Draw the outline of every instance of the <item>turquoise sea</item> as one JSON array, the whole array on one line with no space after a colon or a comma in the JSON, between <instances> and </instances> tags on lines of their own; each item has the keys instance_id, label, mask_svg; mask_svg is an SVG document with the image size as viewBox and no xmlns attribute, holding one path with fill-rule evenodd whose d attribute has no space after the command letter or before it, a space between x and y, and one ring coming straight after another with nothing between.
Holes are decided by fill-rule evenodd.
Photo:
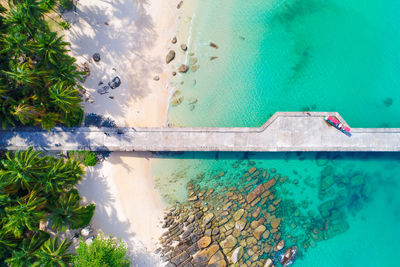
<instances>
[{"instance_id":1,"label":"turquoise sea","mask_svg":"<svg viewBox=\"0 0 400 267\"><path fill-rule=\"evenodd\" d=\"M193 16L188 55L187 63L200 66L197 71L190 71L174 81L183 98L181 105L170 107L168 119L172 126L260 126L276 111L338 111L352 127L400 127L400 28L398 24L400 16L400 1L358 0L255 0L249 1L227 0L196 0L196 12ZM302 223L296 226L287 222L284 230L301 240L301 236L313 235L303 226L321 218L320 205L329 201L341 202L340 206L334 207L335 220L344 230L326 240L307 242L307 247L293 266L400 266L400 177L400 153L185 153L180 155L166 155L159 158L153 169L156 185L165 201L172 203L185 201L187 196L186 183L193 179L206 187L220 188L240 185L237 178L251 167L274 169L280 174L288 177L288 181L279 185L279 194L282 199L298 207L297 216ZM331 178L329 187L321 191L326 177ZM222 172L223 176L217 180L216 176ZM218 48L210 46L210 42L216 44ZM304 244L299 241L298 245L302 248Z\"/></svg>"}]
</instances>

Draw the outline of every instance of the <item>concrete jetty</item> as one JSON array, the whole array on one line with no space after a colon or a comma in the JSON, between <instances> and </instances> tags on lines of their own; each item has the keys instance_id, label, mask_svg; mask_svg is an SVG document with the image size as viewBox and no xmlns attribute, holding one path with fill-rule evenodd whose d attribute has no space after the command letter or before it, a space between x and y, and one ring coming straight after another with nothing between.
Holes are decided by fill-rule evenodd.
<instances>
[{"instance_id":1,"label":"concrete jetty","mask_svg":"<svg viewBox=\"0 0 400 267\"><path fill-rule=\"evenodd\" d=\"M79 127L75 128L55 128L50 132L41 130L25 129L13 129L0 131L0 149L7 150L25 150L31 146L38 150L55 151L81 150L102 151L253 151L257 152L272 151L400 151L400 128L353 128L349 137L326 123L322 118L327 115L336 116L342 123L347 124L339 114L334 112L276 112L262 127L254 128L239 127L235 128L134 128L130 127L120 128Z\"/></svg>"}]
</instances>

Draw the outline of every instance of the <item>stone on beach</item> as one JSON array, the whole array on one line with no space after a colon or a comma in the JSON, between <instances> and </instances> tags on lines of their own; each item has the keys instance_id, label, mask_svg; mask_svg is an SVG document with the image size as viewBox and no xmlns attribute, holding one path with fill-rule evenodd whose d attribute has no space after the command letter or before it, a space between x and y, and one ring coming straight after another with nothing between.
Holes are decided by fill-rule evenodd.
<instances>
[{"instance_id":1,"label":"stone on beach","mask_svg":"<svg viewBox=\"0 0 400 267\"><path fill-rule=\"evenodd\" d=\"M167 55L166 58L166 63L169 64L175 57L175 52L174 50L170 50Z\"/></svg>"},{"instance_id":2,"label":"stone on beach","mask_svg":"<svg viewBox=\"0 0 400 267\"><path fill-rule=\"evenodd\" d=\"M171 41L172 44L176 44L177 42L177 38L178 37L174 36Z\"/></svg>"},{"instance_id":3,"label":"stone on beach","mask_svg":"<svg viewBox=\"0 0 400 267\"><path fill-rule=\"evenodd\" d=\"M183 51L187 51L187 45L185 44L181 44L180 46Z\"/></svg>"},{"instance_id":4,"label":"stone on beach","mask_svg":"<svg viewBox=\"0 0 400 267\"><path fill-rule=\"evenodd\" d=\"M94 58L92 59L96 62L99 62L101 59L100 54L98 53L94 53L92 57Z\"/></svg>"}]
</instances>

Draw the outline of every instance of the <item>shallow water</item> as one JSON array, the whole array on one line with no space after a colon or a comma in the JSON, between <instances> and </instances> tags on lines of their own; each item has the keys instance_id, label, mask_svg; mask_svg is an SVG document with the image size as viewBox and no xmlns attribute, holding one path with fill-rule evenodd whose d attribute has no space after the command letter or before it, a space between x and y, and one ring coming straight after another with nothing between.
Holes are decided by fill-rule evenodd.
<instances>
[{"instance_id":1,"label":"shallow water","mask_svg":"<svg viewBox=\"0 0 400 267\"><path fill-rule=\"evenodd\" d=\"M322 154L311 153L259 153L255 154L241 153L187 153L175 156L171 155L158 159L154 171L156 185L167 202L185 202L187 193L185 184L193 179L202 187L213 187L216 191L233 186L240 188L239 178L252 166L269 170L276 169L276 173L288 177L286 181L277 185L277 196L290 207L298 207L287 215L282 227L283 232L297 238L297 242L291 242L301 248L302 256L297 259L294 266L397 266L400 262L400 255L396 252L400 246L400 197L398 193L400 189L400 154L378 153L335 153L323 154L323 158L327 157L328 161L315 159ZM312 229L320 227L320 223L326 223L326 218L321 217L319 206L329 200L338 200L338 198L345 202L333 210L339 214L327 224L327 229L339 224L348 226L343 233L332 234L327 240L320 241L313 237ZM334 182L321 197L321 178L328 165L332 175ZM225 172L223 176L217 178L221 172ZM308 240L303 238L310 234ZM199 180L199 174L203 177ZM304 249L306 243L308 248Z\"/></svg>"},{"instance_id":2,"label":"shallow water","mask_svg":"<svg viewBox=\"0 0 400 267\"><path fill-rule=\"evenodd\" d=\"M397 22L400 15L400 0L385 2L374 0L363 1L279 0L227 1L202 0L198 5L192 25L190 52L195 54L186 61L201 67L196 71L191 71L174 81L184 100L179 106L170 107L168 119L172 125L187 126L260 126L276 111L338 111L352 127L400 127L400 30ZM298 207L297 216L286 215L284 231L293 236L304 236L295 242L303 251L293 266L400 266L400 255L396 252L400 246L400 179L400 154L396 153L205 153L185 153L180 155L166 155L157 160L153 171L157 186L165 201L172 203L185 201L187 196L186 184L193 179L202 186L218 189L234 186L240 187L239 177L251 167L274 169L289 180L278 185L279 196L284 200ZM301 226L310 222L332 220L321 215L319 205L333 199L342 204L332 211L334 219L333 227L328 221L325 227L333 230L336 224L342 226L343 233L338 232L321 241L314 239L311 225ZM327 175L330 185L325 190L321 190L321 179ZM218 49L211 47L210 42L216 43Z\"/></svg>"}]
</instances>

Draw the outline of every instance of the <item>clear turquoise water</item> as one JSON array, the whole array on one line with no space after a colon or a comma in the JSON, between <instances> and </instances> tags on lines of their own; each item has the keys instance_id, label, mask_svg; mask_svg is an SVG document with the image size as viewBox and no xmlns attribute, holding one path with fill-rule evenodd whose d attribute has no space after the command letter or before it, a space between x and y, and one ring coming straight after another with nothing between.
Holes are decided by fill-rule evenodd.
<instances>
[{"instance_id":1,"label":"clear turquoise water","mask_svg":"<svg viewBox=\"0 0 400 267\"><path fill-rule=\"evenodd\" d=\"M400 0L387 1L369 0L360 1L344 0L321 1L317 0L255 0L249 1L227 0L201 0L198 4L193 22L190 50L197 59L200 67L196 72L190 72L177 79L176 86L185 98L180 106L170 108L168 119L171 124L183 126L257 126L263 124L275 111L338 111L352 127L400 127L400 29L398 23L400 16ZM348 230L330 239L315 243L293 266L400 266L400 193L400 154L392 153L329 154L329 165L335 169L335 178L362 176L365 182L361 188L369 188L362 194L351 186L337 183L322 201L319 196L321 172L325 167L317 164L315 153L261 153L257 154L227 153L186 153L178 156L166 156L157 160L153 170L157 187L167 202L184 201L186 197L186 182L204 173L202 184L216 188L235 185L238 176L253 164L257 167L277 169L278 173L288 176L291 181L297 180L298 184L288 183L281 186L282 196L297 203L300 210L310 218L319 214L317 208L323 201L345 195L346 203L340 210L343 215L340 219L350 225ZM214 178L221 171L227 172L218 182ZM218 50L209 46L210 41L218 45ZM215 60L210 61L211 56L218 56Z\"/></svg>"},{"instance_id":2,"label":"clear turquoise water","mask_svg":"<svg viewBox=\"0 0 400 267\"><path fill-rule=\"evenodd\" d=\"M358 0L254 0L250 1L228 0L205 0L197 1L198 5L193 21L190 49L198 60L199 70L183 75L184 84L175 86L184 94L184 101L180 106L171 108L169 114L170 122L177 125L208 126L253 126L262 125L275 111L338 111L352 127L400 127L400 28L398 24L400 13L400 1ZM194 109L189 102L192 97L198 99ZM220 48L216 49L209 46L209 42L215 42ZM217 56L217 59L210 61L211 56Z\"/></svg>"}]
</instances>

